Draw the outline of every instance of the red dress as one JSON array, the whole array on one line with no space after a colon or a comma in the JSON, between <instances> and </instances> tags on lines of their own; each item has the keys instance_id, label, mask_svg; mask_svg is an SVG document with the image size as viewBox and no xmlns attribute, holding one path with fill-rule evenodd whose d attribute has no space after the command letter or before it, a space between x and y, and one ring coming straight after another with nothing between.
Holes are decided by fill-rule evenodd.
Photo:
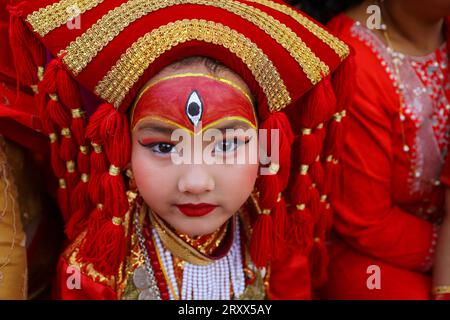
<instances>
[{"instance_id":1,"label":"red dress","mask_svg":"<svg viewBox=\"0 0 450 320\"><path fill-rule=\"evenodd\" d=\"M329 280L322 293L324 298L335 299L429 299L431 286L430 272L438 228L443 212L443 192L438 180L447 151L449 124L449 91L447 47L443 45L432 54L422 57L410 57L389 50L377 35L367 28L344 15L340 15L331 22L331 27L340 37L354 48L357 71L354 102L347 112L347 133L342 161L343 178L342 185L335 198L335 236L329 246L331 262L329 272ZM373 279L372 265L379 266L379 288L370 289L368 285Z\"/></svg>"}]
</instances>

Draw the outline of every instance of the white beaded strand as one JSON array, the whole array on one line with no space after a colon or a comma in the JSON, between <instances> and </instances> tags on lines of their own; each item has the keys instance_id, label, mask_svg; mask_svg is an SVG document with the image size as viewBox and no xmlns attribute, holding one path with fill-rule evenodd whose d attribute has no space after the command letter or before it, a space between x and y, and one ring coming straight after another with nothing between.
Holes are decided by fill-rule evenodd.
<instances>
[{"instance_id":1,"label":"white beaded strand","mask_svg":"<svg viewBox=\"0 0 450 320\"><path fill-rule=\"evenodd\" d=\"M174 290L180 299L185 300L203 300L207 299L216 300L229 300L230 296L231 288L233 288L234 298L238 298L244 291L245 287L245 279L243 267L243 260L241 254L241 247L239 223L237 218L236 222L234 236L232 245L226 256L206 266L201 266L195 265L185 262L183 270L183 276L181 290L181 296L178 289L177 282L175 277L172 254L167 250L163 246L156 229L152 229L157 249L160 253L161 261ZM171 290L169 290L170 298L175 299Z\"/></svg>"}]
</instances>

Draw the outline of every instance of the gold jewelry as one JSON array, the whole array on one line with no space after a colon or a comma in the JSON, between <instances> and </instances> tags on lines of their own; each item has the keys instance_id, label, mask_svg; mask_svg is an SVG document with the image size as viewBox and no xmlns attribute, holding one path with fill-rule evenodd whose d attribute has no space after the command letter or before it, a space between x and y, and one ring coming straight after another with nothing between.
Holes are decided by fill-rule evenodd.
<instances>
[{"instance_id":1,"label":"gold jewelry","mask_svg":"<svg viewBox=\"0 0 450 320\"><path fill-rule=\"evenodd\" d=\"M432 294L434 295L445 294L449 294L450 292L450 285L448 286L437 286L432 288Z\"/></svg>"},{"instance_id":2,"label":"gold jewelry","mask_svg":"<svg viewBox=\"0 0 450 320\"><path fill-rule=\"evenodd\" d=\"M219 247L223 240L225 236L228 229L228 223L225 223L210 235L202 236L197 237L193 238L188 235L184 234L179 234L179 237L191 246L196 249L203 254L210 255Z\"/></svg>"},{"instance_id":3,"label":"gold jewelry","mask_svg":"<svg viewBox=\"0 0 450 320\"><path fill-rule=\"evenodd\" d=\"M113 165L111 165L109 169L109 174L112 176L118 176L120 173L120 168Z\"/></svg>"},{"instance_id":4,"label":"gold jewelry","mask_svg":"<svg viewBox=\"0 0 450 320\"><path fill-rule=\"evenodd\" d=\"M199 265L207 265L213 263L215 260L211 258L200 252L181 239L175 232L171 230L163 220L156 214L147 208L149 212L150 221L155 228L163 244L172 254L189 263Z\"/></svg>"}]
</instances>

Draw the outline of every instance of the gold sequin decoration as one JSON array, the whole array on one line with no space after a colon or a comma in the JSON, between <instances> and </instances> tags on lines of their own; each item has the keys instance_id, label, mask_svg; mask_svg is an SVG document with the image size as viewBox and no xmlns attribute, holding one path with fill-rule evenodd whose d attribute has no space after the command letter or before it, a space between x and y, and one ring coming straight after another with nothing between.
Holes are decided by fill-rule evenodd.
<instances>
[{"instance_id":1,"label":"gold sequin decoration","mask_svg":"<svg viewBox=\"0 0 450 320\"><path fill-rule=\"evenodd\" d=\"M95 88L95 92L102 98L118 107L130 89L153 61L166 51L177 45L194 39L223 46L238 56L248 67L266 95L270 111L279 111L291 102L291 98L276 68L260 48L243 35L221 24L205 20L187 19L168 24L150 32L136 41L121 57Z\"/></svg>"},{"instance_id":2,"label":"gold sequin decoration","mask_svg":"<svg viewBox=\"0 0 450 320\"><path fill-rule=\"evenodd\" d=\"M238 15L256 25L270 36L288 51L291 56L299 63L308 78L314 85L322 79L322 75L325 76L329 74L329 67L315 55L299 36L288 27L271 16L256 8L234 0L224 0L220 1L206 0L168 0L162 1L130 0L106 14L93 25L81 36L76 39L65 49L64 62L73 73L77 76L99 52L122 31L131 23L148 14L157 10L171 6L185 4L192 4L210 6L223 9Z\"/></svg>"},{"instance_id":3,"label":"gold sequin decoration","mask_svg":"<svg viewBox=\"0 0 450 320\"><path fill-rule=\"evenodd\" d=\"M339 57L343 60L349 55L349 47L342 41L338 38L334 36L314 22L303 15L299 12L285 5L268 0L244 0L250 2L257 3L278 11L287 15L291 17L300 24L334 50Z\"/></svg>"},{"instance_id":4,"label":"gold sequin decoration","mask_svg":"<svg viewBox=\"0 0 450 320\"><path fill-rule=\"evenodd\" d=\"M36 33L43 37L53 30L67 23L72 17L75 9L77 14L81 14L95 7L104 1L102 0L62 0L53 4L52 4L33 12L27 16L26 21L30 23Z\"/></svg>"}]
</instances>

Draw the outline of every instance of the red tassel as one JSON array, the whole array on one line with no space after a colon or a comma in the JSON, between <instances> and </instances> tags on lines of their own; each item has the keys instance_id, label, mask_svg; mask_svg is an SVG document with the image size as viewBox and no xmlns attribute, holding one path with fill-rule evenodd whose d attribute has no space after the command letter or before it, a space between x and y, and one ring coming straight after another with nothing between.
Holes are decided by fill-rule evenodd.
<instances>
[{"instance_id":1,"label":"red tassel","mask_svg":"<svg viewBox=\"0 0 450 320\"><path fill-rule=\"evenodd\" d=\"M336 109L336 98L329 79L325 77L322 82L314 87L305 97L300 104L300 115L299 119L301 127L306 128L314 128L321 123L323 123L326 119L330 119Z\"/></svg>"},{"instance_id":2,"label":"red tassel","mask_svg":"<svg viewBox=\"0 0 450 320\"><path fill-rule=\"evenodd\" d=\"M23 18L22 17L22 5L27 5L22 2L15 6L8 6L8 10L10 11L10 21L9 38L14 60L18 83L28 86L37 85L39 81L37 68L40 66L44 66L45 60L45 50L44 48L27 27Z\"/></svg>"},{"instance_id":3,"label":"red tassel","mask_svg":"<svg viewBox=\"0 0 450 320\"><path fill-rule=\"evenodd\" d=\"M70 209L69 196L67 188L68 187L59 187L57 193L58 203L62 213L65 224L68 220L70 216L70 212L69 207Z\"/></svg>"},{"instance_id":4,"label":"red tassel","mask_svg":"<svg viewBox=\"0 0 450 320\"><path fill-rule=\"evenodd\" d=\"M279 170L277 174L280 189L276 192L277 194L286 188L289 179L291 154L291 147L294 137L290 123L285 113L281 112L275 112L270 115L263 122L260 129L265 129L267 133L267 154L272 155L272 150L274 147L278 147L279 153L279 159L275 159L272 163L277 163L279 166ZM279 138L279 142L277 146L271 146L271 141L272 133L277 132L274 130L278 130Z\"/></svg>"},{"instance_id":5,"label":"red tassel","mask_svg":"<svg viewBox=\"0 0 450 320\"><path fill-rule=\"evenodd\" d=\"M87 222L86 234L83 243L80 248L80 257L87 262L96 263L100 258L101 253L102 249L102 242L101 244L98 237L100 229L101 230L107 222L111 220L107 214L97 205L93 211L89 215Z\"/></svg>"},{"instance_id":6,"label":"red tassel","mask_svg":"<svg viewBox=\"0 0 450 320\"><path fill-rule=\"evenodd\" d=\"M89 174L90 170L90 157L88 153L88 148L86 147L85 151L80 151L78 152L77 161L77 167L79 172L82 173Z\"/></svg>"},{"instance_id":7,"label":"red tassel","mask_svg":"<svg viewBox=\"0 0 450 320\"><path fill-rule=\"evenodd\" d=\"M85 133L86 127L85 121L83 117L73 117L72 120L70 129L78 145L83 146L81 145L86 145Z\"/></svg>"},{"instance_id":8,"label":"red tassel","mask_svg":"<svg viewBox=\"0 0 450 320\"><path fill-rule=\"evenodd\" d=\"M273 252L277 252L283 245L285 241L287 232L286 233L287 220L286 203L282 196L279 201L275 206L272 211L273 230L274 234Z\"/></svg>"},{"instance_id":9,"label":"red tassel","mask_svg":"<svg viewBox=\"0 0 450 320\"><path fill-rule=\"evenodd\" d=\"M317 223L319 219L321 211L320 200L320 196L318 191L317 188L311 188L310 191L310 195L309 208L314 220L314 223Z\"/></svg>"},{"instance_id":10,"label":"red tassel","mask_svg":"<svg viewBox=\"0 0 450 320\"><path fill-rule=\"evenodd\" d=\"M74 141L71 136L64 136L61 141L60 152L60 158L64 161L69 161L76 158L78 148L77 147Z\"/></svg>"},{"instance_id":11,"label":"red tassel","mask_svg":"<svg viewBox=\"0 0 450 320\"><path fill-rule=\"evenodd\" d=\"M256 182L256 188L259 192L259 203L262 208L269 209L273 208L276 204L278 197L280 188L279 184L279 180L276 174L271 175L263 175L259 176Z\"/></svg>"},{"instance_id":12,"label":"red tassel","mask_svg":"<svg viewBox=\"0 0 450 320\"><path fill-rule=\"evenodd\" d=\"M295 147L296 153L296 157L299 163L306 164L312 164L321 152L323 146L321 136L317 134L313 133L307 134L302 134L297 138L297 142Z\"/></svg>"},{"instance_id":13,"label":"red tassel","mask_svg":"<svg viewBox=\"0 0 450 320\"><path fill-rule=\"evenodd\" d=\"M51 150L51 162L52 168L55 174L58 178L63 178L65 174L66 168L65 163L60 159L59 154L59 148L58 141L56 141L50 144Z\"/></svg>"},{"instance_id":14,"label":"red tassel","mask_svg":"<svg viewBox=\"0 0 450 320\"><path fill-rule=\"evenodd\" d=\"M328 131L325 143L325 154L332 154L335 158L339 159L343 148L344 142L344 137L342 124L341 122L342 120L340 115L338 114L337 119L333 119L329 124Z\"/></svg>"},{"instance_id":15,"label":"red tassel","mask_svg":"<svg viewBox=\"0 0 450 320\"><path fill-rule=\"evenodd\" d=\"M289 215L289 221L290 229L291 233L290 242L295 249L301 251L303 255L307 255L310 253L313 243L314 229L314 225L313 218L308 208L304 207L300 209L296 206L294 210Z\"/></svg>"},{"instance_id":16,"label":"red tassel","mask_svg":"<svg viewBox=\"0 0 450 320\"><path fill-rule=\"evenodd\" d=\"M57 64L58 68L57 75L57 89L61 102L70 109L77 109L81 108L81 98L79 92L78 84L76 82L71 76L64 68L63 63L57 58Z\"/></svg>"},{"instance_id":17,"label":"red tassel","mask_svg":"<svg viewBox=\"0 0 450 320\"><path fill-rule=\"evenodd\" d=\"M100 124L99 132L100 138L105 148L105 151L110 162L116 164L120 169L126 166L130 160L131 149L128 125L128 120L126 114L120 113L111 104L104 104L98 108L105 109L106 116Z\"/></svg>"},{"instance_id":18,"label":"red tassel","mask_svg":"<svg viewBox=\"0 0 450 320\"><path fill-rule=\"evenodd\" d=\"M73 172L66 172L66 178L68 190L72 191L73 190L75 189L80 180L79 174L75 171Z\"/></svg>"},{"instance_id":19,"label":"red tassel","mask_svg":"<svg viewBox=\"0 0 450 320\"><path fill-rule=\"evenodd\" d=\"M103 192L104 198L101 202L105 205L105 210L107 210L111 217L122 217L127 211L129 206L128 199L126 195L125 183L122 175L120 174L117 176L113 176L108 173L104 173L100 179L100 183L99 187Z\"/></svg>"},{"instance_id":20,"label":"red tassel","mask_svg":"<svg viewBox=\"0 0 450 320\"><path fill-rule=\"evenodd\" d=\"M290 189L290 199L291 203L300 204L305 204L309 203L311 195L310 192L312 184L309 174L302 174L298 173L295 178L294 183Z\"/></svg>"},{"instance_id":21,"label":"red tassel","mask_svg":"<svg viewBox=\"0 0 450 320\"><path fill-rule=\"evenodd\" d=\"M323 189L322 193L324 194L328 194L328 195L334 191L338 181L340 168L339 167L339 163L336 162L329 157L325 162L324 167L325 178L324 179Z\"/></svg>"},{"instance_id":22,"label":"red tassel","mask_svg":"<svg viewBox=\"0 0 450 320\"><path fill-rule=\"evenodd\" d=\"M65 227L65 233L70 241L74 241L78 235L82 233L85 229L87 224L87 215L85 211L81 209L77 209L72 215L67 223Z\"/></svg>"},{"instance_id":23,"label":"red tassel","mask_svg":"<svg viewBox=\"0 0 450 320\"><path fill-rule=\"evenodd\" d=\"M85 230L87 223L87 218L91 204L89 200L88 183L80 181L75 188L71 197L71 203L73 211L74 212L71 216L65 228L65 231L69 239L70 240L74 240L79 234Z\"/></svg>"},{"instance_id":24,"label":"red tassel","mask_svg":"<svg viewBox=\"0 0 450 320\"><path fill-rule=\"evenodd\" d=\"M108 221L100 230L96 240L101 248L100 254L96 260L95 267L97 270L106 276L111 276L116 275L121 263L125 260L126 252L126 245L125 232L124 227L113 224L112 221Z\"/></svg>"},{"instance_id":25,"label":"red tassel","mask_svg":"<svg viewBox=\"0 0 450 320\"><path fill-rule=\"evenodd\" d=\"M68 128L70 124L71 120L71 116L69 112L65 109L57 99L56 97L53 99L48 99L46 111L49 115L53 122L54 122L61 128Z\"/></svg>"},{"instance_id":26,"label":"red tassel","mask_svg":"<svg viewBox=\"0 0 450 320\"><path fill-rule=\"evenodd\" d=\"M249 249L251 258L256 267L265 267L272 255L273 245L273 226L272 217L268 214L259 214L254 225L253 230L252 236Z\"/></svg>"},{"instance_id":27,"label":"red tassel","mask_svg":"<svg viewBox=\"0 0 450 320\"><path fill-rule=\"evenodd\" d=\"M317 289L321 287L326 283L328 276L329 257L326 246L323 239L316 239L314 242L313 247L311 251L310 258L311 282L312 288Z\"/></svg>"},{"instance_id":28,"label":"red tassel","mask_svg":"<svg viewBox=\"0 0 450 320\"><path fill-rule=\"evenodd\" d=\"M318 190L322 190L323 186L324 178L324 173L322 165L320 161L315 161L311 166L309 171L313 182L316 184Z\"/></svg>"},{"instance_id":29,"label":"red tassel","mask_svg":"<svg viewBox=\"0 0 450 320\"><path fill-rule=\"evenodd\" d=\"M347 109L351 106L353 98L356 82L354 75L355 65L353 53L351 53L349 57L345 60L333 74L332 81L335 91L337 98L337 111L341 111Z\"/></svg>"}]
</instances>

